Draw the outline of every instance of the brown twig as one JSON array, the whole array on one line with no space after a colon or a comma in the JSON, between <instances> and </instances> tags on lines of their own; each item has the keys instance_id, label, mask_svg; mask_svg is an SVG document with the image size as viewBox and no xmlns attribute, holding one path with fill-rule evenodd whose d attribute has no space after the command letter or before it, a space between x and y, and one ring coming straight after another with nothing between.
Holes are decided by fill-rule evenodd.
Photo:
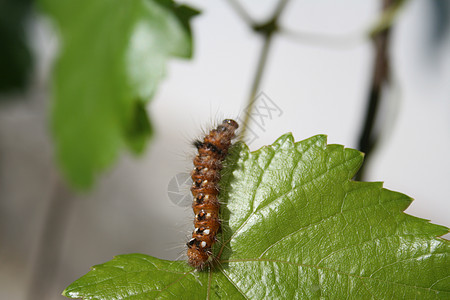
<instances>
[{"instance_id":1,"label":"brown twig","mask_svg":"<svg viewBox=\"0 0 450 300\"><path fill-rule=\"evenodd\" d=\"M374 130L382 94L383 86L389 82L390 67L389 54L388 52L392 27L393 26L389 26L380 31L372 37L375 49L375 57L374 66L366 111L363 128L360 134L359 145L359 150L365 153L366 162L360 169L355 178L357 180L363 180L368 158L370 158L373 150L379 139L379 133ZM383 0L383 13L391 9L394 5L403 0Z\"/></svg>"}]
</instances>

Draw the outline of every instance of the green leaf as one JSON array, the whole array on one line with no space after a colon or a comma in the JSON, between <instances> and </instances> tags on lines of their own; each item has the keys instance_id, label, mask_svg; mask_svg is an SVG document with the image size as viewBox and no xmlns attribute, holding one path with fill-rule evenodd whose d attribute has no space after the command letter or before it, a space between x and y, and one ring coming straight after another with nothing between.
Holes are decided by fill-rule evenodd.
<instances>
[{"instance_id":1,"label":"green leaf","mask_svg":"<svg viewBox=\"0 0 450 300\"><path fill-rule=\"evenodd\" d=\"M143 104L153 96L159 82L164 75L167 60L172 57L190 58L192 51L192 43L189 19L198 12L185 6L179 6L170 0L107 0L40 0L41 8L55 21L61 37L60 56L55 67L54 74L52 116L52 124L57 153L65 173L72 183L79 187L89 187L98 173L115 161L120 150L127 145L136 153L142 152L148 139L151 135L151 126Z\"/></svg>"},{"instance_id":2,"label":"green leaf","mask_svg":"<svg viewBox=\"0 0 450 300\"><path fill-rule=\"evenodd\" d=\"M235 145L227 159L221 182L222 232L214 250L217 261L214 268L204 271L195 271L183 261L167 261L140 254L121 255L104 264L96 266L87 274L70 285L62 294L68 297L90 299L290 299L450 299L450 242L436 237L447 233L448 229L402 213L413 200L404 194L384 189L381 183L356 182L351 180L361 164L364 157L360 152L337 145L327 145L325 136L319 135L297 143L287 134L278 139L275 143L252 153L241 142Z\"/></svg>"}]
</instances>

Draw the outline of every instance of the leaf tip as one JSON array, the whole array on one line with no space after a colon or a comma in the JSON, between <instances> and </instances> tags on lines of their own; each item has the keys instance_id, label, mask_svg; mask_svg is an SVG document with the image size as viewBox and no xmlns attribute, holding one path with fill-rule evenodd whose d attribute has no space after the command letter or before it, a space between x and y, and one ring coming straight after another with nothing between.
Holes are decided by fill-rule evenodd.
<instances>
[{"instance_id":1,"label":"leaf tip","mask_svg":"<svg viewBox=\"0 0 450 300\"><path fill-rule=\"evenodd\" d=\"M291 132L284 134L277 139L272 145L273 148L275 149L287 147L294 145L294 138Z\"/></svg>"},{"instance_id":2,"label":"leaf tip","mask_svg":"<svg viewBox=\"0 0 450 300\"><path fill-rule=\"evenodd\" d=\"M77 293L78 292L74 292L70 290L69 290L71 286L70 284L61 294L63 296L67 298L76 299L80 299L81 297L82 296Z\"/></svg>"}]
</instances>

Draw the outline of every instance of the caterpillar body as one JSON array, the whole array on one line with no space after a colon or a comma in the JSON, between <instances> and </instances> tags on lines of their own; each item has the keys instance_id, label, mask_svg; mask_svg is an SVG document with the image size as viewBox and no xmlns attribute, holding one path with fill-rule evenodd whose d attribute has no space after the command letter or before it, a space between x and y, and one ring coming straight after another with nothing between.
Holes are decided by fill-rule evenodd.
<instances>
[{"instance_id":1,"label":"caterpillar body","mask_svg":"<svg viewBox=\"0 0 450 300\"><path fill-rule=\"evenodd\" d=\"M199 270L204 269L210 261L211 249L216 240L216 235L220 228L219 211L220 205L218 200L219 190L218 184L220 179L220 172L222 168L222 163L228 153L233 138L238 127L238 123L230 119L226 119L217 128L212 130L205 137L203 141L198 140L193 143L199 151L194 160L194 168L191 174L193 182L191 189L192 194L194 198L192 206L195 215L194 222L195 229L192 234L192 238L187 244L188 248L187 252L188 262L191 266Z\"/></svg>"}]
</instances>

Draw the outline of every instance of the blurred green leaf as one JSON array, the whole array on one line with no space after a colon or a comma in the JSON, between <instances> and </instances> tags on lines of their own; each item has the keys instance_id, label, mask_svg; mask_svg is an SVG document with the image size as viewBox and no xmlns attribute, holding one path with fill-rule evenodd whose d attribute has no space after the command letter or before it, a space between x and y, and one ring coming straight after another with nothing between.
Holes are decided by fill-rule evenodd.
<instances>
[{"instance_id":1,"label":"blurred green leaf","mask_svg":"<svg viewBox=\"0 0 450 300\"><path fill-rule=\"evenodd\" d=\"M173 56L189 58L192 52L192 44L189 18L198 12L185 6L180 6L168 0L40 0L43 11L55 21L61 37L60 55L54 70L52 124L58 157L67 176L75 186L86 188L90 186L99 172L114 162L123 146L127 145L136 153L142 152L148 139L151 135L151 126L143 104L152 97L160 80L163 76L167 60Z\"/></svg>"},{"instance_id":2,"label":"blurred green leaf","mask_svg":"<svg viewBox=\"0 0 450 300\"><path fill-rule=\"evenodd\" d=\"M29 13L32 5L32 0L0 0L0 93L23 89L26 86L32 64L32 57L29 49L25 32Z\"/></svg>"},{"instance_id":3,"label":"blurred green leaf","mask_svg":"<svg viewBox=\"0 0 450 300\"><path fill-rule=\"evenodd\" d=\"M204 271L195 271L183 261L168 261L141 254L121 255L106 263L93 267L91 271L70 285L62 294L68 297L90 299L324 299L450 299L450 242L436 237L447 233L448 229L402 213L413 200L404 194L384 189L381 183L356 182L351 179L362 163L363 153L337 145L326 145L326 136L320 135L294 144L292 135L286 134L273 144L251 153L244 144L238 143L228 156L221 181L221 201L225 204L221 207L222 233L213 251L217 261L214 268Z\"/></svg>"},{"instance_id":4,"label":"blurred green leaf","mask_svg":"<svg viewBox=\"0 0 450 300\"><path fill-rule=\"evenodd\" d=\"M136 153L141 153L145 149L146 143L151 137L153 133L153 130L149 121L145 105L142 101L135 101L134 114L126 135L128 146Z\"/></svg>"}]
</instances>

